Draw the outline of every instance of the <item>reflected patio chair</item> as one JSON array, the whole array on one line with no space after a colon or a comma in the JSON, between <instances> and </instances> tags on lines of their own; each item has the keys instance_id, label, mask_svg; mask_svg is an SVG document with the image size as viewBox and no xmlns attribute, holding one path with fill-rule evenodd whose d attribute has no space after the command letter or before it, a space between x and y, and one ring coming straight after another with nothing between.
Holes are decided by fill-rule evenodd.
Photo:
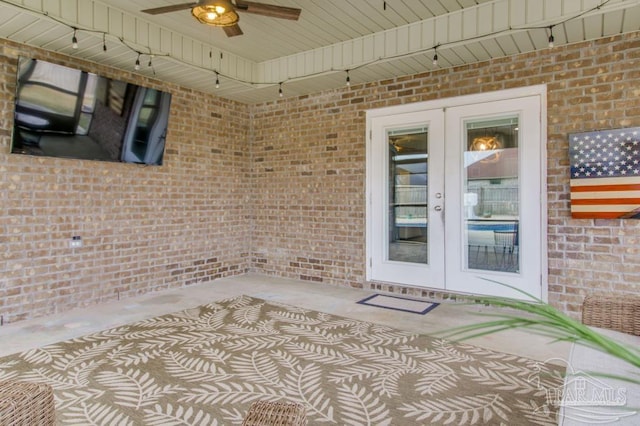
<instances>
[{"instance_id":1,"label":"reflected patio chair","mask_svg":"<svg viewBox=\"0 0 640 426\"><path fill-rule=\"evenodd\" d=\"M517 254L518 238L518 226L516 222L513 230L494 230L494 249L499 269L505 271L512 271L517 267L518 261Z\"/></svg>"},{"instance_id":2,"label":"reflected patio chair","mask_svg":"<svg viewBox=\"0 0 640 426\"><path fill-rule=\"evenodd\" d=\"M490 265L489 247L491 246L479 244L469 244L468 249L469 269L486 269Z\"/></svg>"}]
</instances>

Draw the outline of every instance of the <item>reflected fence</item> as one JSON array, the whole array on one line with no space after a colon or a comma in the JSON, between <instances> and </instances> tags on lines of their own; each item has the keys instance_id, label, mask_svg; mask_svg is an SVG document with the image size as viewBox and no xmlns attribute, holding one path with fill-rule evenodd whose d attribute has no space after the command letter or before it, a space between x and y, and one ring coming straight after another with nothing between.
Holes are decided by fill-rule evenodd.
<instances>
[{"instance_id":1,"label":"reflected fence","mask_svg":"<svg viewBox=\"0 0 640 426\"><path fill-rule=\"evenodd\" d=\"M473 211L476 217L468 219L466 224L467 238L467 269L509 272L519 272L519 227L518 216L519 204L517 187L502 185L491 185L487 182L483 182L483 186L469 188L470 192L476 193L478 202ZM392 203L393 208L390 212L390 221L392 232L391 241L410 241L427 243L427 185L395 185ZM405 258L404 254L398 257Z\"/></svg>"}]
</instances>

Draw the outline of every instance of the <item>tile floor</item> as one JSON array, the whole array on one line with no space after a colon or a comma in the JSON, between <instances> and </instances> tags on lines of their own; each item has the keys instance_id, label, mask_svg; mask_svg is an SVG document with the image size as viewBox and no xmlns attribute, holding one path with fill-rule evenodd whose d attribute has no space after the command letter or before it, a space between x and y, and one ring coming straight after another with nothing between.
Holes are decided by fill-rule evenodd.
<instances>
[{"instance_id":1,"label":"tile floor","mask_svg":"<svg viewBox=\"0 0 640 426\"><path fill-rule=\"evenodd\" d=\"M478 314L491 312L492 308L479 305L467 305L445 302L427 314L421 315L362 305L355 303L374 292L280 278L249 274L241 276L226 278L187 288L158 292L72 311L48 317L7 324L0 328L0 356L14 353L139 320L196 306L210 301L221 300L242 294L385 325L409 331L430 334L457 326L487 320ZM549 338L520 330L511 330L467 341L482 347L528 357L540 361L546 361L552 358L567 358L571 346L566 343L552 343Z\"/></svg>"}]
</instances>

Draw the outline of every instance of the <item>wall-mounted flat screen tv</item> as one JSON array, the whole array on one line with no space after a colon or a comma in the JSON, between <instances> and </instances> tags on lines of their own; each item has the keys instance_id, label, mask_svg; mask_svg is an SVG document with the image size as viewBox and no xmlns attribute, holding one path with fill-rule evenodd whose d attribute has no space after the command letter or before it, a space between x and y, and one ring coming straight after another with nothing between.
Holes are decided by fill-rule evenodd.
<instances>
[{"instance_id":1,"label":"wall-mounted flat screen tv","mask_svg":"<svg viewBox=\"0 0 640 426\"><path fill-rule=\"evenodd\" d=\"M158 165L162 164L166 138L171 97L170 93L108 78L84 71L40 60L19 57L12 145L12 153L31 155Z\"/></svg>"}]
</instances>

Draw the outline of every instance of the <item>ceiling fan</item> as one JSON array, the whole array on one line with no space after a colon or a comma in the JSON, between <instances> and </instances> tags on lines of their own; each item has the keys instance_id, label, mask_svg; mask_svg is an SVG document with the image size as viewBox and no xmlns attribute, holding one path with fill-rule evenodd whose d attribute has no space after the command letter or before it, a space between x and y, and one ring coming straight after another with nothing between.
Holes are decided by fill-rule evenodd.
<instances>
[{"instance_id":1,"label":"ceiling fan","mask_svg":"<svg viewBox=\"0 0 640 426\"><path fill-rule=\"evenodd\" d=\"M237 12L250 13L269 17L293 20L298 20L301 9L241 0L200 0L196 2L184 3L142 10L141 12L154 15L190 9L192 14L199 22L209 25L222 27L228 37L231 37L244 34L238 24L239 17Z\"/></svg>"}]
</instances>

